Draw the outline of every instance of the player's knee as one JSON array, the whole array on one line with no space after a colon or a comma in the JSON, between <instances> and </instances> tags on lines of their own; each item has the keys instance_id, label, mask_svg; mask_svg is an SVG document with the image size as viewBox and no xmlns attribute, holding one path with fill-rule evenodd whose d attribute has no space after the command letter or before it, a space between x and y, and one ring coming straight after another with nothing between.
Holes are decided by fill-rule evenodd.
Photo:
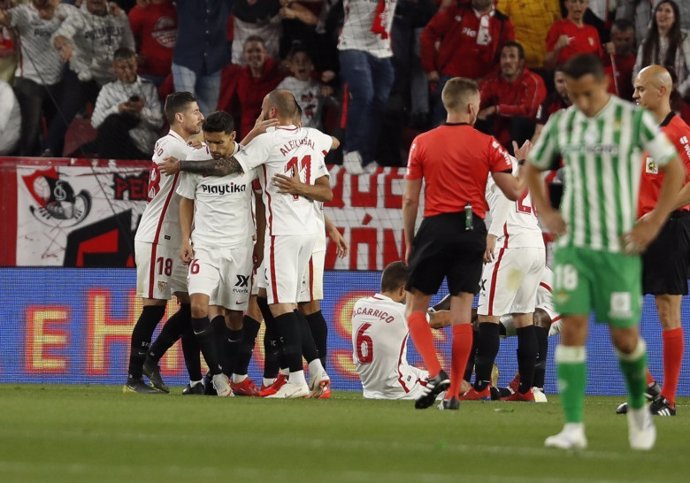
<instances>
[{"instance_id":1,"label":"player's knee","mask_svg":"<svg viewBox=\"0 0 690 483\"><path fill-rule=\"evenodd\" d=\"M208 317L209 312L208 309L208 305L201 302L193 298L191 304L191 316L196 319Z\"/></svg>"},{"instance_id":2,"label":"player's knee","mask_svg":"<svg viewBox=\"0 0 690 483\"><path fill-rule=\"evenodd\" d=\"M616 348L622 353L626 354L630 354L636 349L639 342L639 336L636 331L618 330L613 333L613 341Z\"/></svg>"},{"instance_id":3,"label":"player's knee","mask_svg":"<svg viewBox=\"0 0 690 483\"><path fill-rule=\"evenodd\" d=\"M542 328L548 330L551 324L551 319L547 312L542 309L536 308L533 317L534 326Z\"/></svg>"}]
</instances>

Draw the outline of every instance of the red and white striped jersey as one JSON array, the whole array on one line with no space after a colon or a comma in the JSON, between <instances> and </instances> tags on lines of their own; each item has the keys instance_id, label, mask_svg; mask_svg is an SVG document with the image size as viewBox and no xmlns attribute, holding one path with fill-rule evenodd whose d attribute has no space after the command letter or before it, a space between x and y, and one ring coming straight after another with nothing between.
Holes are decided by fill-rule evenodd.
<instances>
[{"instance_id":1,"label":"red and white striped jersey","mask_svg":"<svg viewBox=\"0 0 690 483\"><path fill-rule=\"evenodd\" d=\"M323 231L323 222L319 220L314 206L315 202L304 197L280 193L273 182L275 174L293 175L297 171L302 183L313 185L318 178L329 175L324 160L325 153L330 149L332 142L331 137L315 129L295 127L291 125L268 130L254 139L242 150L234 156L246 173L259 167L259 178L263 192L263 200L266 207L266 216L267 234L272 235L290 235L315 234Z\"/></svg>"},{"instance_id":2,"label":"red and white striped jersey","mask_svg":"<svg viewBox=\"0 0 690 483\"><path fill-rule=\"evenodd\" d=\"M418 390L418 386L426 375L425 371L409 365L407 361L407 342L409 333L405 316L405 306L381 294L376 294L371 297L362 298L355 303L352 316L352 329L353 361L361 381L365 398L382 399L401 399L411 392Z\"/></svg>"},{"instance_id":3,"label":"red and white striped jersey","mask_svg":"<svg viewBox=\"0 0 690 483\"><path fill-rule=\"evenodd\" d=\"M530 194L526 192L518 201L509 201L490 175L487 181L486 192L486 199L489 206L490 221L488 225L488 233L497 236L496 248L544 248L544 243L536 212L533 206ZM519 167L516 159L511 156L513 175L517 175Z\"/></svg>"},{"instance_id":4,"label":"red and white striped jersey","mask_svg":"<svg viewBox=\"0 0 690 483\"><path fill-rule=\"evenodd\" d=\"M179 196L176 192L181 172L169 177L161 173L159 167L167 157L174 157L183 161L195 151L179 134L171 130L156 142L152 159L153 163L150 175L148 191L149 201L144 211L134 240L163 245L180 246L179 209Z\"/></svg>"}]
</instances>

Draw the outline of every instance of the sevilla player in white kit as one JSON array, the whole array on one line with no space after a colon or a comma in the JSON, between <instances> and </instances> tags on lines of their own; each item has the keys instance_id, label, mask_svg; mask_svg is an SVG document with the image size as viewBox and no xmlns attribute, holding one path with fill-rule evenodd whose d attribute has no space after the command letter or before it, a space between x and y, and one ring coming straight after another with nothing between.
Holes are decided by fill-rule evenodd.
<instances>
[{"instance_id":1,"label":"sevilla player in white kit","mask_svg":"<svg viewBox=\"0 0 690 483\"><path fill-rule=\"evenodd\" d=\"M479 326L475 364L475 385L461 398L467 400L490 399L491 372L499 347L499 324L501 316L512 314L512 320L515 325L518 339L518 362L520 374L520 388L509 400L533 400L532 390L538 347L533 318L538 288L542 279L545 263L545 250L542 232L528 192L516 201L509 201L491 179L487 182L486 198L490 208L491 224L488 231L485 265L480 286L478 313ZM513 174L518 172L518 161L512 158ZM526 155L529 144L517 153Z\"/></svg>"},{"instance_id":2,"label":"sevilla player in white kit","mask_svg":"<svg viewBox=\"0 0 690 483\"><path fill-rule=\"evenodd\" d=\"M427 371L409 365L406 358L409 332L405 315L405 286L407 279L407 271L403 262L393 262L384 269L381 281L381 292L370 297L362 298L355 303L352 314L352 329L353 361L362 384L364 397L374 399L416 399L422 394L428 375Z\"/></svg>"},{"instance_id":3,"label":"sevilla player in white kit","mask_svg":"<svg viewBox=\"0 0 690 483\"><path fill-rule=\"evenodd\" d=\"M179 175L171 176L161 175L159 165L170 156L185 158L194 150L188 143L189 138L200 131L203 118L193 94L186 92L178 92L169 95L166 99L164 111L171 128L169 133L156 143L149 183L149 202L145 209L135 236L135 258L137 269L137 295L143 298L143 310L132 332L128 379L123 389L126 392L151 392L152 388L143 383L142 372L146 373L157 390L169 392L161 379L157 366L150 367L144 364L153 332L163 316L167 301L175 294L182 305L180 311L169 318L167 325L189 325L190 310L186 286L186 268L177 255L181 243L179 223L179 197L175 192L179 182Z\"/></svg>"},{"instance_id":4,"label":"sevilla player in white kit","mask_svg":"<svg viewBox=\"0 0 690 483\"><path fill-rule=\"evenodd\" d=\"M312 204L316 200L328 201L332 194L322 152L318 147L326 143L316 139L316 133L327 138L330 144L330 137L316 131L307 132L292 124L297 108L294 97L290 92L275 90L264 98L261 116L265 119L277 119L279 125L273 130L260 135L233 157L199 163L180 161L180 169L207 175L225 175L235 173L246 173L257 167L261 168L260 180L264 193L264 202L266 206L267 235L264 254L268 303L280 333L282 346L280 350L290 369L289 381L273 396L278 398L295 397L304 397L311 393L302 369L300 326L296 310L300 286L320 228ZM314 186L310 198L282 193L272 182L274 175L287 173L298 176L303 183ZM312 160L321 157L320 165L312 166Z\"/></svg>"},{"instance_id":5,"label":"sevilla player in white kit","mask_svg":"<svg viewBox=\"0 0 690 483\"><path fill-rule=\"evenodd\" d=\"M252 217L252 183L257 173L253 170L246 173L216 177L206 177L191 173L181 173L181 180L177 192L182 198L180 202L180 218L182 238L180 253L183 262L189 264L188 281L192 314L192 326L210 370L214 387L219 396L233 396L232 390L221 366L229 364L229 353L240 339L242 334L242 316L248 305L251 278L254 225ZM241 148L235 141L233 116L223 112L214 112L204 121L203 130L207 146L191 154L187 159L200 161L236 154ZM231 373L232 367L225 367L226 372ZM208 306L212 306L216 309L211 313ZM212 326L209 315L214 315Z\"/></svg>"}]
</instances>

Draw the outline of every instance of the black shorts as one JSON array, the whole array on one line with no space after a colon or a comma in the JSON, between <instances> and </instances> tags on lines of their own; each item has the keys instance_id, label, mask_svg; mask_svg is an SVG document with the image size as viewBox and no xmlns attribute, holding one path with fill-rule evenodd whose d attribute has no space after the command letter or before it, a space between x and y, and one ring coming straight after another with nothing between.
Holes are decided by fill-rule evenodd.
<instances>
[{"instance_id":1,"label":"black shorts","mask_svg":"<svg viewBox=\"0 0 690 483\"><path fill-rule=\"evenodd\" d=\"M475 215L473 217L473 230L465 230L465 213L449 213L424 218L413 241L409 263L409 275L406 289L415 289L427 295L435 295L446 277L450 295L457 295L461 292L477 294L483 267L483 255L485 251L487 231L484 221Z\"/></svg>"},{"instance_id":2,"label":"black shorts","mask_svg":"<svg viewBox=\"0 0 690 483\"><path fill-rule=\"evenodd\" d=\"M643 254L643 294L659 295L663 294L674 295L688 295L688 265L690 261L690 212L675 211L671 215L657 237Z\"/></svg>"}]
</instances>

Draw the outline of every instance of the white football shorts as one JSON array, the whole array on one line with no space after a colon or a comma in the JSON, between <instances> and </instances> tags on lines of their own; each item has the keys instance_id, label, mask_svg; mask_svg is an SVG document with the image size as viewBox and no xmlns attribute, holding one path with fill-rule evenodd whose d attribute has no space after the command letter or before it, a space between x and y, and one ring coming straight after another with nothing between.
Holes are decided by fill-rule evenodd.
<instances>
[{"instance_id":1,"label":"white football shorts","mask_svg":"<svg viewBox=\"0 0 690 483\"><path fill-rule=\"evenodd\" d=\"M515 313L532 313L536 305L537 290L541 281L545 265L545 248L508 248L500 251L495 261L485 265L482 276L479 299L478 315L499 316Z\"/></svg>"},{"instance_id":2,"label":"white football shorts","mask_svg":"<svg viewBox=\"0 0 690 483\"><path fill-rule=\"evenodd\" d=\"M189 294L201 293L209 296L209 305L221 306L233 311L246 311L248 304L251 287L252 265L252 244L250 239L247 244L218 248L195 247L195 257L189 265L188 278Z\"/></svg>"},{"instance_id":3,"label":"white football shorts","mask_svg":"<svg viewBox=\"0 0 690 483\"><path fill-rule=\"evenodd\" d=\"M135 241L135 260L137 272L137 296L144 298L159 300L170 300L175 293L187 293L187 268L179 257L179 249L175 247L140 241Z\"/></svg>"},{"instance_id":4,"label":"white football shorts","mask_svg":"<svg viewBox=\"0 0 690 483\"><path fill-rule=\"evenodd\" d=\"M265 250L264 261L266 277L266 287L268 304L287 303L295 304L298 302L303 278L307 272L309 263L318 234L308 234L304 235L273 235L268 237L265 244Z\"/></svg>"},{"instance_id":5,"label":"white football shorts","mask_svg":"<svg viewBox=\"0 0 690 483\"><path fill-rule=\"evenodd\" d=\"M324 233L324 236L319 236L316 242L309 262L307 271L302 281L301 289L298 302L309 302L315 300L323 300L323 282L326 248L326 237Z\"/></svg>"}]
</instances>

